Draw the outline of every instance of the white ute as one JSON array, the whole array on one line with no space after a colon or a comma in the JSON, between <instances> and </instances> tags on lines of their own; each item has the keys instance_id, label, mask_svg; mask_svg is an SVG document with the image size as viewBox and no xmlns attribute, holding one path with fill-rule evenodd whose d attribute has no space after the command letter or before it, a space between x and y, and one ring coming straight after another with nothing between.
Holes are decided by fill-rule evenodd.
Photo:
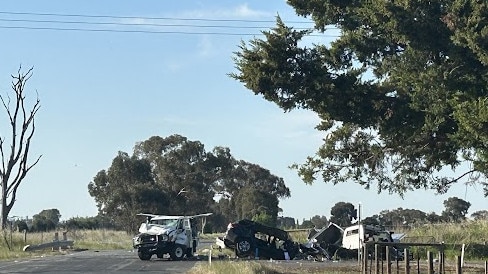
<instances>
[{"instance_id":1,"label":"white ute","mask_svg":"<svg viewBox=\"0 0 488 274\"><path fill-rule=\"evenodd\" d=\"M138 255L141 260L149 260L155 253L158 258L163 258L164 254L168 254L172 260L182 260L186 254L187 257L192 257L196 250L199 240L194 218L210 216L213 213L208 213L190 216L170 216L166 215L140 214L136 215L147 217L147 221L141 224L139 231L140 233L133 238L133 247L138 250Z\"/></svg>"}]
</instances>

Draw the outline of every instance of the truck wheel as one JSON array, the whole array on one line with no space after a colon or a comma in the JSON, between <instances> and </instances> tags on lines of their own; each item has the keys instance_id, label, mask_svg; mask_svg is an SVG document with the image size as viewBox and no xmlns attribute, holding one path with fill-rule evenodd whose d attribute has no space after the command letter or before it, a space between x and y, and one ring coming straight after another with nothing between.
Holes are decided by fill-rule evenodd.
<instances>
[{"instance_id":1,"label":"truck wheel","mask_svg":"<svg viewBox=\"0 0 488 274\"><path fill-rule=\"evenodd\" d=\"M187 248L186 254L187 258L189 258L193 257L194 252L193 254L193 248Z\"/></svg>"},{"instance_id":2,"label":"truck wheel","mask_svg":"<svg viewBox=\"0 0 488 274\"><path fill-rule=\"evenodd\" d=\"M152 254L144 252L145 251L138 250L138 257L142 260L150 260L150 259L152 256Z\"/></svg>"},{"instance_id":3,"label":"truck wheel","mask_svg":"<svg viewBox=\"0 0 488 274\"><path fill-rule=\"evenodd\" d=\"M239 257L243 256L247 256L251 254L252 250L252 246L251 242L249 238L238 238L236 242L236 248L235 246L236 255Z\"/></svg>"},{"instance_id":4,"label":"truck wheel","mask_svg":"<svg viewBox=\"0 0 488 274\"><path fill-rule=\"evenodd\" d=\"M171 259L177 261L182 260L185 254L186 247L182 245L178 244L175 244L175 245L170 253L170 255Z\"/></svg>"}]
</instances>

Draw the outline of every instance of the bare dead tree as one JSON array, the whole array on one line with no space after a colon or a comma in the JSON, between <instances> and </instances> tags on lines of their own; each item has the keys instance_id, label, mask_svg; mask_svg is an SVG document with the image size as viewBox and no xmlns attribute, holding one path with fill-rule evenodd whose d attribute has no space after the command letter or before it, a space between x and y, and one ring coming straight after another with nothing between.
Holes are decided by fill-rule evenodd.
<instances>
[{"instance_id":1,"label":"bare dead tree","mask_svg":"<svg viewBox=\"0 0 488 274\"><path fill-rule=\"evenodd\" d=\"M28 165L28 158L31 141L35 131L35 116L40 107L40 101L38 95L31 109L26 109L26 98L24 90L26 83L32 75L33 67L26 72L22 72L22 67L19 67L17 74L12 76L12 86L15 96L13 101L8 94L5 96L0 95L0 100L5 110L9 120L11 133L10 140L4 136L0 136L0 150L1 162L0 173L1 193L0 197L1 203L0 220L2 230L7 227L8 216L16 200L16 196L18 188L25 177L32 167L38 163L42 155L39 156L32 164Z\"/></svg>"}]
</instances>

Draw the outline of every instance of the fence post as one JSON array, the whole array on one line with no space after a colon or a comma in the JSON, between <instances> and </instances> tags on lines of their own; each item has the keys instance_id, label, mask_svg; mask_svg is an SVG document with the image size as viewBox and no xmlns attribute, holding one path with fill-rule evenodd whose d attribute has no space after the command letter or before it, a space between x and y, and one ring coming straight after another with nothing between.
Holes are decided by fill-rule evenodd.
<instances>
[{"instance_id":1,"label":"fence post","mask_svg":"<svg viewBox=\"0 0 488 274\"><path fill-rule=\"evenodd\" d=\"M392 266L390 252L390 248L389 246L385 246L386 265L387 270L387 274L392 274Z\"/></svg>"},{"instance_id":2,"label":"fence post","mask_svg":"<svg viewBox=\"0 0 488 274\"><path fill-rule=\"evenodd\" d=\"M433 274L434 273L433 260L433 256L431 251L427 251L428 268L428 272L429 274Z\"/></svg>"},{"instance_id":3,"label":"fence post","mask_svg":"<svg viewBox=\"0 0 488 274\"><path fill-rule=\"evenodd\" d=\"M461 256L456 256L456 272L457 274L461 274L462 273L462 269Z\"/></svg>"},{"instance_id":4,"label":"fence post","mask_svg":"<svg viewBox=\"0 0 488 274\"><path fill-rule=\"evenodd\" d=\"M210 248L208 257L209 263L210 266L212 262L212 248L211 250Z\"/></svg>"},{"instance_id":5,"label":"fence post","mask_svg":"<svg viewBox=\"0 0 488 274\"><path fill-rule=\"evenodd\" d=\"M380 272L380 254L379 250L380 248L378 244L375 244L375 274L379 274Z\"/></svg>"},{"instance_id":6,"label":"fence post","mask_svg":"<svg viewBox=\"0 0 488 274\"><path fill-rule=\"evenodd\" d=\"M404 250L404 254L405 270L405 274L409 274L410 273L409 256L409 252L408 248L405 248Z\"/></svg>"},{"instance_id":7,"label":"fence post","mask_svg":"<svg viewBox=\"0 0 488 274\"><path fill-rule=\"evenodd\" d=\"M362 263L363 267L362 268L362 272L363 274L367 274L368 272L368 261L367 250L367 246L365 243L362 247L362 254L361 260L362 258Z\"/></svg>"},{"instance_id":8,"label":"fence post","mask_svg":"<svg viewBox=\"0 0 488 274\"><path fill-rule=\"evenodd\" d=\"M57 231L56 233L55 231L54 236L53 242L58 242L59 240L59 235ZM55 251L55 247L53 245L52 250L53 251ZM59 250L59 247L58 248Z\"/></svg>"}]
</instances>

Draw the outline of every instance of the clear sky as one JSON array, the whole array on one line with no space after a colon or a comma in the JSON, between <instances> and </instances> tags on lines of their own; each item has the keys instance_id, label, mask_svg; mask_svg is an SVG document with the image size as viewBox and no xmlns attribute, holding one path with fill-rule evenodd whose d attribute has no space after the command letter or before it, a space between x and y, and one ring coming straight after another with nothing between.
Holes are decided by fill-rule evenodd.
<instances>
[{"instance_id":1,"label":"clear sky","mask_svg":"<svg viewBox=\"0 0 488 274\"><path fill-rule=\"evenodd\" d=\"M488 207L480 186L456 185L445 196L426 191L409 192L403 200L396 195L377 194L375 190L365 190L351 183L335 186L319 182L311 186L305 185L288 166L294 163L303 163L306 156L313 154L321 143L324 134L313 129L319 120L314 113L303 111L284 112L275 105L254 94L226 75L235 70L231 54L236 51L241 40L248 41L261 30L271 27L277 14L286 22L307 21L296 16L293 9L282 0L219 1L99 0L68 1L62 0L3 1L0 9L0 91L3 95L10 90L11 77L21 65L25 68L34 67L34 73L26 88L28 94L39 93L41 108L36 121L36 134L32 145L31 160L42 154L41 161L34 167L20 187L15 205L9 216L32 216L44 209L58 208L64 220L76 216L96 216L97 209L93 198L89 196L87 185L100 170L108 168L118 151L132 152L135 143L156 135L163 137L178 134L203 143L208 151L215 146L227 146L236 158L258 164L284 179L291 192L291 197L280 202L284 215L302 220L317 215L330 216L330 209L337 202L361 203L364 216L370 216L384 209L409 208L440 214L444 207L442 202L452 195L472 202L469 214ZM0 114L1 135L5 137L7 120ZM328 43L333 36L314 37L315 42ZM45 14L60 14L72 16L49 16ZM225 19L241 21L212 21Z\"/></svg>"}]
</instances>

